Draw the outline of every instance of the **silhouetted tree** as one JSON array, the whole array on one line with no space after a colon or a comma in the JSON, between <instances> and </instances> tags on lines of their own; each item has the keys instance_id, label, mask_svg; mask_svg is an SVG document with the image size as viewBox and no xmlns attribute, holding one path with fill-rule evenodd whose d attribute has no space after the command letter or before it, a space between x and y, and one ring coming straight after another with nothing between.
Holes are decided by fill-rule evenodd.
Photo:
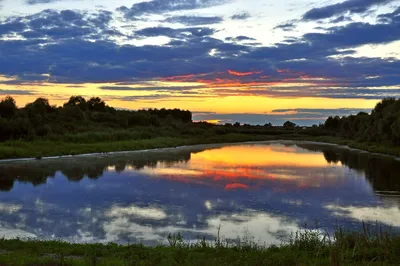
<instances>
[{"instance_id":1,"label":"silhouetted tree","mask_svg":"<svg viewBox=\"0 0 400 266\"><path fill-rule=\"evenodd\" d=\"M6 98L0 101L0 116L8 119L13 117L16 113L18 109L17 108L15 100L12 97L8 96Z\"/></svg>"},{"instance_id":2,"label":"silhouetted tree","mask_svg":"<svg viewBox=\"0 0 400 266\"><path fill-rule=\"evenodd\" d=\"M296 124L290 121L286 121L283 125L284 128L287 129L294 129L296 126Z\"/></svg>"},{"instance_id":3,"label":"silhouetted tree","mask_svg":"<svg viewBox=\"0 0 400 266\"><path fill-rule=\"evenodd\" d=\"M81 96L71 96L68 102L64 104L64 107L75 107L75 106L79 107L82 111L86 111L88 109L88 105L85 99Z\"/></svg>"},{"instance_id":4,"label":"silhouetted tree","mask_svg":"<svg viewBox=\"0 0 400 266\"><path fill-rule=\"evenodd\" d=\"M92 111L103 112L105 112L107 110L106 105L104 101L98 97L92 97L87 103L88 109Z\"/></svg>"}]
</instances>

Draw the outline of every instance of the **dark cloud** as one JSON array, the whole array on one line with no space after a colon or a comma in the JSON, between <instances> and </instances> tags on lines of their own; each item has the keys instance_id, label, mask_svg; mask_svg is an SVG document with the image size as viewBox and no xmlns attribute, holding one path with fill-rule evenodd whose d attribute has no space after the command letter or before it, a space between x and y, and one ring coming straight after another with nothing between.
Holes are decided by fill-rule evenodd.
<instances>
[{"instance_id":1,"label":"dark cloud","mask_svg":"<svg viewBox=\"0 0 400 266\"><path fill-rule=\"evenodd\" d=\"M254 41L257 39L246 36L240 35L242 36L232 37L228 37L224 40L231 41L239 42L244 41Z\"/></svg>"},{"instance_id":2,"label":"dark cloud","mask_svg":"<svg viewBox=\"0 0 400 266\"><path fill-rule=\"evenodd\" d=\"M222 17L214 16L210 17L200 16L173 16L175 17L170 17L164 20L164 22L173 23L179 23L188 26L208 25L221 23L224 19Z\"/></svg>"},{"instance_id":3,"label":"dark cloud","mask_svg":"<svg viewBox=\"0 0 400 266\"><path fill-rule=\"evenodd\" d=\"M374 6L387 4L396 0L348 0L343 2L318 8L314 8L310 10L303 15L303 20L316 20L329 18L340 15L348 13L364 13Z\"/></svg>"},{"instance_id":4,"label":"dark cloud","mask_svg":"<svg viewBox=\"0 0 400 266\"><path fill-rule=\"evenodd\" d=\"M331 20L330 23L338 23L345 22L349 22L354 21L349 17L347 17L343 15L341 16L340 16L336 18Z\"/></svg>"},{"instance_id":5,"label":"dark cloud","mask_svg":"<svg viewBox=\"0 0 400 266\"><path fill-rule=\"evenodd\" d=\"M47 4L57 2L64 1L66 0L26 0L25 3L29 5L43 4ZM76 1L81 1L79 0L73 0Z\"/></svg>"},{"instance_id":6,"label":"dark cloud","mask_svg":"<svg viewBox=\"0 0 400 266\"><path fill-rule=\"evenodd\" d=\"M205 8L224 4L230 2L230 0L184 0L186 1L178 0L151 0L151 1L136 3L130 9L125 6L120 6L117 10L124 13L125 17L129 19L136 19L139 17L144 15L165 13L175 11L191 10Z\"/></svg>"},{"instance_id":7,"label":"dark cloud","mask_svg":"<svg viewBox=\"0 0 400 266\"><path fill-rule=\"evenodd\" d=\"M139 87L119 86L100 86L102 87L98 87L103 90L120 91L156 91L163 92L172 91L187 92L196 89L202 88L202 86L171 86L167 87L155 86L143 86Z\"/></svg>"},{"instance_id":8,"label":"dark cloud","mask_svg":"<svg viewBox=\"0 0 400 266\"><path fill-rule=\"evenodd\" d=\"M329 32L327 33L311 33L303 35L305 39L316 46L321 45L325 46L329 45L335 48L350 47L358 46L366 44L374 44L387 43L398 40L400 39L400 20L399 20L389 24L372 24L359 22L351 23L345 26L328 28Z\"/></svg>"},{"instance_id":9,"label":"dark cloud","mask_svg":"<svg viewBox=\"0 0 400 266\"><path fill-rule=\"evenodd\" d=\"M29 5L42 4L44 4L56 2L61 1L59 0L26 0L25 3Z\"/></svg>"},{"instance_id":10,"label":"dark cloud","mask_svg":"<svg viewBox=\"0 0 400 266\"><path fill-rule=\"evenodd\" d=\"M188 38L197 37L202 37L212 35L217 31L211 28L201 27L184 28L176 29L175 29L167 27L149 27L151 28L146 28L136 31L135 34L136 37L142 37L140 38L146 37L165 36L167 37L180 39L184 40Z\"/></svg>"},{"instance_id":11,"label":"dark cloud","mask_svg":"<svg viewBox=\"0 0 400 266\"><path fill-rule=\"evenodd\" d=\"M4 89L0 89L0 95L30 95L34 94L34 92L30 90L20 90L16 89L14 90Z\"/></svg>"},{"instance_id":12,"label":"dark cloud","mask_svg":"<svg viewBox=\"0 0 400 266\"><path fill-rule=\"evenodd\" d=\"M279 97L311 96L315 97L379 99L388 95L398 95L398 90L378 90L373 87L400 85L400 61L395 58L388 59L374 58L359 58L349 57L355 52L351 48L365 44L373 44L386 43L400 39L400 23L396 12L381 15L382 22L377 24L359 23L351 23L341 27L329 27L325 33L308 33L301 37L289 39L271 46L257 47L241 41L253 41L252 37L242 36L232 37L222 40L212 37L217 30L210 27L196 27L180 28L158 27L141 29L133 33L133 38L144 38L158 36L166 36L172 39L167 45L149 45L139 46L118 44L107 36L119 35L110 25L113 17L111 13L105 11L89 13L66 10L62 11L47 10L30 16L11 18L0 24L0 35L15 34L27 39L10 39L0 42L0 74L19 78L13 84L39 81L45 77L40 74L50 74L44 78L51 83L116 82L132 83L171 78L171 81L201 82L208 88L216 88L214 93L220 95L229 95L236 92L222 88L224 84L252 88L244 94ZM287 88L277 88L272 85L279 82L290 83L310 83L313 85ZM170 87L161 89L190 93L188 88ZM238 75L229 75L228 70L238 73ZM340 55L340 59L329 57ZM251 75L239 75L251 72ZM154 87L154 91L162 90Z\"/></svg>"},{"instance_id":13,"label":"dark cloud","mask_svg":"<svg viewBox=\"0 0 400 266\"><path fill-rule=\"evenodd\" d=\"M379 100L388 97L393 97L400 98L400 87L397 89L381 89L365 88L343 87L338 88L311 87L290 87L280 88L262 87L258 89L248 89L242 93L246 95L257 96L280 97L292 98L299 97L316 97L321 98L344 99L370 99ZM223 96L242 95L240 91L232 92L234 91L226 89L228 90L219 90L218 93Z\"/></svg>"},{"instance_id":14,"label":"dark cloud","mask_svg":"<svg viewBox=\"0 0 400 266\"><path fill-rule=\"evenodd\" d=\"M112 20L112 13L107 11L98 11L94 13L88 13L69 10L58 11L48 9L33 15L22 17L16 17L9 19L4 23L0 25L0 35L17 34L32 41L35 39L49 39L54 40L79 38L96 39L102 39L107 37L111 34L116 35L120 34L108 25Z\"/></svg>"},{"instance_id":15,"label":"dark cloud","mask_svg":"<svg viewBox=\"0 0 400 266\"><path fill-rule=\"evenodd\" d=\"M251 15L247 12L239 12L241 13L237 13L230 17L233 20L245 20L251 17Z\"/></svg>"},{"instance_id":16,"label":"dark cloud","mask_svg":"<svg viewBox=\"0 0 400 266\"><path fill-rule=\"evenodd\" d=\"M296 26L295 22L286 22L288 23L281 24L273 28L276 29L280 29L284 31L291 31L295 29L296 27Z\"/></svg>"},{"instance_id":17,"label":"dark cloud","mask_svg":"<svg viewBox=\"0 0 400 266\"><path fill-rule=\"evenodd\" d=\"M397 9L390 13L382 14L378 16L379 21L382 23L392 23L397 21L398 23L400 20L400 7L397 8Z\"/></svg>"}]
</instances>

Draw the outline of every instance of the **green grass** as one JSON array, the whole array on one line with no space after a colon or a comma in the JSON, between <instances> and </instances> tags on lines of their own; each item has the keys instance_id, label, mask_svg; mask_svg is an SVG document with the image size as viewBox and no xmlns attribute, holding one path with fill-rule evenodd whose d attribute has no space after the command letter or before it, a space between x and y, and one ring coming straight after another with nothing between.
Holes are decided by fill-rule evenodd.
<instances>
[{"instance_id":1,"label":"green grass","mask_svg":"<svg viewBox=\"0 0 400 266\"><path fill-rule=\"evenodd\" d=\"M333 235L313 230L302 230L292 235L290 239L278 246L263 246L247 240L232 245L220 238L212 242L201 239L193 243L186 243L180 234L168 236L169 245L164 246L150 247L140 245L94 244L73 244L56 241L24 241L16 239L12 240L0 240L0 265L125 265L205 265L209 266L238 265L321 265L400 265L400 237L383 232L381 228L372 229L364 225L364 232L346 232L339 228Z\"/></svg>"},{"instance_id":2,"label":"green grass","mask_svg":"<svg viewBox=\"0 0 400 266\"><path fill-rule=\"evenodd\" d=\"M27 158L39 158L50 156L73 155L92 153L98 153L124 151L130 151L146 149L163 148L187 145L236 142L253 141L280 140L300 140L320 142L324 142L342 145L346 145L353 148L371 152L391 155L400 156L400 147L393 147L389 145L370 143L362 143L329 136L311 136L296 134L268 135L244 134L232 134L223 135L195 136L191 135L187 136L159 137L117 141L115 136L108 141L90 141L84 142L79 139L83 136L68 136L66 140L61 141L53 140L13 141L9 141L0 143L0 159ZM98 138L104 140L104 136Z\"/></svg>"},{"instance_id":3,"label":"green grass","mask_svg":"<svg viewBox=\"0 0 400 266\"><path fill-rule=\"evenodd\" d=\"M52 141L46 140L42 141L38 140L34 141L9 141L0 143L0 159L23 158L39 158L49 156L72 155L91 153L97 153L123 151L128 151L148 149L174 147L179 146L201 144L233 142L254 141L271 139L263 136L256 136L236 134L227 134L229 135L219 136L218 135L207 137L156 137L151 139L131 140L88 143L78 143L59 141Z\"/></svg>"}]
</instances>

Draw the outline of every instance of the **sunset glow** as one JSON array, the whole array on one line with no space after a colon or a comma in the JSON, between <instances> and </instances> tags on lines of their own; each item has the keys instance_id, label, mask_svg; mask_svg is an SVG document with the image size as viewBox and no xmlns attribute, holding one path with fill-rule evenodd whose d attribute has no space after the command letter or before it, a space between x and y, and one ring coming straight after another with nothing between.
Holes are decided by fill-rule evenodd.
<instances>
[{"instance_id":1,"label":"sunset glow","mask_svg":"<svg viewBox=\"0 0 400 266\"><path fill-rule=\"evenodd\" d=\"M48 98L51 104L60 106L71 96L100 97L113 107L133 110L153 108L178 108L192 111L196 121L211 121L223 124L238 121L242 123L259 124L270 122L277 126L290 119L300 125L312 125L324 121L328 115L348 115L372 109L383 97L400 97L399 46L400 42L398 13L400 9L393 0L377 2L347 0L336 4L303 0L295 2L284 0L269 6L265 1L255 0L183 0L149 0L98 1L95 6L92 1L57 0L39 1L5 0L0 2L0 46L2 63L0 69L0 98L10 95L15 98L18 106L22 107L40 97ZM291 115L280 110L299 110Z\"/></svg>"},{"instance_id":2,"label":"sunset glow","mask_svg":"<svg viewBox=\"0 0 400 266\"><path fill-rule=\"evenodd\" d=\"M206 150L201 152L191 154L190 161L184 163L180 162L172 165L166 165L162 163L158 163L157 167L145 167L141 172L154 178L164 178L172 181L214 187L220 187L227 191L241 189L258 189L266 183L268 184L278 182L284 185L285 189L299 189L326 187L332 186L341 181L334 172L329 174L325 173L324 169L331 166L326 160L323 154L307 151L294 146L276 145L238 145ZM275 189L280 190L284 189L280 186Z\"/></svg>"}]
</instances>

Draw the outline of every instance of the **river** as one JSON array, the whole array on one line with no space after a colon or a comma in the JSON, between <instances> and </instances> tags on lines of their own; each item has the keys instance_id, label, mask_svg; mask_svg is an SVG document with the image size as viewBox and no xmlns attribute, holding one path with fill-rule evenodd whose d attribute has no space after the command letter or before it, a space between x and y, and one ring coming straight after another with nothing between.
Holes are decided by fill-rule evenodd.
<instances>
[{"instance_id":1,"label":"river","mask_svg":"<svg viewBox=\"0 0 400 266\"><path fill-rule=\"evenodd\" d=\"M185 240L196 241L200 236L212 241L219 232L220 236L229 241L244 239L264 244L278 244L288 239L291 233L306 228L332 233L334 227L339 226L351 230L360 230L362 221L372 224L378 223L387 228L400 228L400 162L392 158L353 151L335 146L300 142L272 142L198 146L120 154L22 162L0 163L0 237L54 239L76 242L94 242L141 243L151 245L165 243L169 233L181 233Z\"/></svg>"}]
</instances>

